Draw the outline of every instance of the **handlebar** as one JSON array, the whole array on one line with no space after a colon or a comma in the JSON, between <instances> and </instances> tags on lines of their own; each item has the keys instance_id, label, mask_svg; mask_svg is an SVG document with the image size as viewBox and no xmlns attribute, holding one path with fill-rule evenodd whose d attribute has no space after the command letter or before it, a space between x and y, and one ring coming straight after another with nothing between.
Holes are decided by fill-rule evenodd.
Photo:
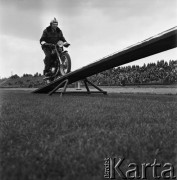
<instances>
[{"instance_id":1,"label":"handlebar","mask_svg":"<svg viewBox=\"0 0 177 180\"><path fill-rule=\"evenodd\" d=\"M57 45L50 43L46 43L42 45L44 46L48 46L55 47L59 45L55 44ZM65 47L69 47L71 45L68 43L62 45Z\"/></svg>"},{"instance_id":2,"label":"handlebar","mask_svg":"<svg viewBox=\"0 0 177 180\"><path fill-rule=\"evenodd\" d=\"M68 42L67 44L63 44L64 47L69 47L70 45Z\"/></svg>"}]
</instances>

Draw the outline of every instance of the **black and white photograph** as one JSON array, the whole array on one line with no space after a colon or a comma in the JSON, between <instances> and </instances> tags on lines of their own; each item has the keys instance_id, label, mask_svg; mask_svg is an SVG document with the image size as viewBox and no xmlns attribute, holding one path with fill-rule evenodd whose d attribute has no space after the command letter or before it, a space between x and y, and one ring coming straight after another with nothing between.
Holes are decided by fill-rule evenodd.
<instances>
[{"instance_id":1,"label":"black and white photograph","mask_svg":"<svg viewBox=\"0 0 177 180\"><path fill-rule=\"evenodd\" d=\"M45 0L0 0L0 180L64 180L145 179L149 180L158 179L177 179L177 33L177 0Z\"/></svg>"}]
</instances>

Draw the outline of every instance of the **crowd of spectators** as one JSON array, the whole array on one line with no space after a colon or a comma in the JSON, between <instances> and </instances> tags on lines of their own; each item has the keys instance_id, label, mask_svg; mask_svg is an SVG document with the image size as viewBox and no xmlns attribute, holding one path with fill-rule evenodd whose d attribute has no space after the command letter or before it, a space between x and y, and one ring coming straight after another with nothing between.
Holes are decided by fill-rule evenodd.
<instances>
[{"instance_id":1,"label":"crowd of spectators","mask_svg":"<svg viewBox=\"0 0 177 180\"><path fill-rule=\"evenodd\" d=\"M98 85L106 85L110 86L121 85L145 84L172 84L176 82L177 84L177 60L171 60L168 62L164 62L166 61L162 60L155 63L143 64L145 65L141 66L136 65L130 66L118 67L107 70L97 74L90 77L89 78L91 81Z\"/></svg>"},{"instance_id":2,"label":"crowd of spectators","mask_svg":"<svg viewBox=\"0 0 177 180\"><path fill-rule=\"evenodd\" d=\"M153 63L145 64L142 66L137 65L129 66L121 66L110 69L94 75L88 78L90 81L97 85L108 86L131 85L152 84L172 84L176 83L177 85L177 60L170 60L169 62L163 61L165 60L161 60L156 63ZM25 74L21 77L20 77L16 74L10 77L11 80L15 80L13 82L9 82L13 85L14 83L16 87L18 85L21 87L30 87L28 86L33 87L45 85L41 74L37 73L33 75L29 74Z\"/></svg>"}]
</instances>

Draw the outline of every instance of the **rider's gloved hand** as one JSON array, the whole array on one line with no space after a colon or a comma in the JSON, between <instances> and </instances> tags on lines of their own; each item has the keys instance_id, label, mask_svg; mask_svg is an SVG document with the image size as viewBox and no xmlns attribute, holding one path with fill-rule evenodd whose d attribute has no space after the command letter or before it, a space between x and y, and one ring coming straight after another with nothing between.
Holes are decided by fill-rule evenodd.
<instances>
[{"instance_id":1,"label":"rider's gloved hand","mask_svg":"<svg viewBox=\"0 0 177 180\"><path fill-rule=\"evenodd\" d=\"M42 47L45 46L53 46L53 44L49 43L43 41L43 43L41 42Z\"/></svg>"},{"instance_id":2,"label":"rider's gloved hand","mask_svg":"<svg viewBox=\"0 0 177 180\"><path fill-rule=\"evenodd\" d=\"M49 43L45 43L44 45L48 46L47 45L49 46L53 44Z\"/></svg>"},{"instance_id":3,"label":"rider's gloved hand","mask_svg":"<svg viewBox=\"0 0 177 180\"><path fill-rule=\"evenodd\" d=\"M46 44L46 42L44 41L42 41L41 44L42 45Z\"/></svg>"}]
</instances>

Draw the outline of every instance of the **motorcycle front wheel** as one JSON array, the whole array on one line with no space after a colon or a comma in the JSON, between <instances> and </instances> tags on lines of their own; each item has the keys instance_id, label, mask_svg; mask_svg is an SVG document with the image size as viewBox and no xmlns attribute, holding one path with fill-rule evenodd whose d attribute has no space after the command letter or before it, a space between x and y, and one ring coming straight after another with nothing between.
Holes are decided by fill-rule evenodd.
<instances>
[{"instance_id":1,"label":"motorcycle front wheel","mask_svg":"<svg viewBox=\"0 0 177 180\"><path fill-rule=\"evenodd\" d=\"M61 58L62 64L60 64L60 73L62 76L70 72L71 70L71 60L70 56L67 52L63 52L65 53L62 53Z\"/></svg>"}]
</instances>

